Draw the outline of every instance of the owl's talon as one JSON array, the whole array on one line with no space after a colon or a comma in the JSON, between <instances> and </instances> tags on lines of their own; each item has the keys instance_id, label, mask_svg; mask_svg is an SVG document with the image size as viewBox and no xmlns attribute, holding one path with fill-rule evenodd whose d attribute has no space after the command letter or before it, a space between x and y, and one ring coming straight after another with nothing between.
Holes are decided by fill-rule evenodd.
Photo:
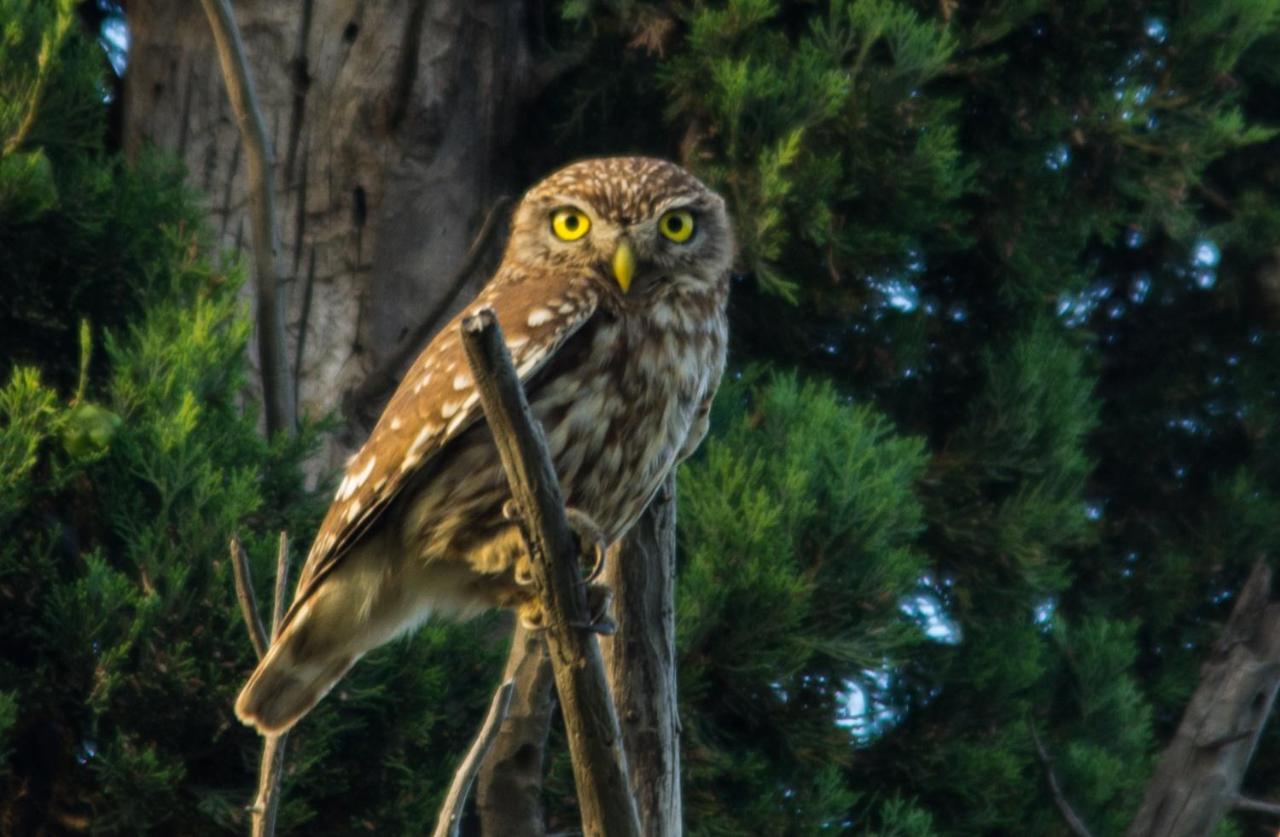
<instances>
[{"instance_id":1,"label":"owl's talon","mask_svg":"<svg viewBox=\"0 0 1280 837\"><path fill-rule=\"evenodd\" d=\"M579 509L569 507L565 509L567 521L577 537L580 559L589 569L584 580L588 583L594 582L603 571L605 563L606 546L603 532L591 517Z\"/></svg>"},{"instance_id":2,"label":"owl's talon","mask_svg":"<svg viewBox=\"0 0 1280 837\"><path fill-rule=\"evenodd\" d=\"M505 520L513 522L523 522L523 516L520 511L519 507L514 498L509 498L502 504L501 514Z\"/></svg>"},{"instance_id":3,"label":"owl's talon","mask_svg":"<svg viewBox=\"0 0 1280 837\"><path fill-rule=\"evenodd\" d=\"M610 614L612 599L612 591L607 585L595 583L588 583L586 591L588 622L574 626L581 629L591 631L600 635L611 636L616 633L617 625Z\"/></svg>"},{"instance_id":4,"label":"owl's talon","mask_svg":"<svg viewBox=\"0 0 1280 837\"><path fill-rule=\"evenodd\" d=\"M518 614L521 626L528 630L535 631L541 630L545 628L545 615L537 600L532 600L519 607Z\"/></svg>"}]
</instances>

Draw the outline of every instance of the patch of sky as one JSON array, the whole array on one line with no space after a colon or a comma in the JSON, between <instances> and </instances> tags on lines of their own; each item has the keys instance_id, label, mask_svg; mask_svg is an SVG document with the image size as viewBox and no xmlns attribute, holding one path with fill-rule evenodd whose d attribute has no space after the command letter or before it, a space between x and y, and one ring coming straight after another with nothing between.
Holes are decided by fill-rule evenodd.
<instances>
[{"instance_id":1,"label":"patch of sky","mask_svg":"<svg viewBox=\"0 0 1280 837\"><path fill-rule=\"evenodd\" d=\"M1126 247L1130 249L1136 249L1142 246L1145 241L1144 230L1135 224L1128 227L1125 234L1124 241Z\"/></svg>"},{"instance_id":2,"label":"patch of sky","mask_svg":"<svg viewBox=\"0 0 1280 837\"><path fill-rule=\"evenodd\" d=\"M1175 417L1167 420L1166 425L1169 429L1180 429L1189 434L1196 435L1205 432L1205 427L1199 421L1192 417Z\"/></svg>"},{"instance_id":3,"label":"patch of sky","mask_svg":"<svg viewBox=\"0 0 1280 837\"><path fill-rule=\"evenodd\" d=\"M1164 21L1156 17L1151 17L1146 20L1144 30L1147 36L1157 43L1164 43L1167 38L1167 26Z\"/></svg>"},{"instance_id":4,"label":"patch of sky","mask_svg":"<svg viewBox=\"0 0 1280 837\"><path fill-rule=\"evenodd\" d=\"M1098 307L1112 295L1113 291L1112 285L1104 281L1098 281L1078 293L1064 293L1059 298L1057 308L1058 316L1062 318L1066 327L1075 328L1084 325Z\"/></svg>"},{"instance_id":5,"label":"patch of sky","mask_svg":"<svg viewBox=\"0 0 1280 837\"><path fill-rule=\"evenodd\" d=\"M909 313L915 310L919 305L919 291L916 285L905 277L869 277L868 282L880 295L885 305L904 313Z\"/></svg>"},{"instance_id":6,"label":"patch of sky","mask_svg":"<svg viewBox=\"0 0 1280 837\"><path fill-rule=\"evenodd\" d=\"M881 667L864 669L858 678L846 680L840 696L842 704L836 721L837 725L848 730L859 743L865 743L884 733L898 721L900 716L896 709L882 698L893 686L893 670L886 665Z\"/></svg>"},{"instance_id":7,"label":"patch of sky","mask_svg":"<svg viewBox=\"0 0 1280 837\"><path fill-rule=\"evenodd\" d=\"M127 68L129 50L131 43L131 34L121 4L110 0L98 0L98 8L105 13L99 32L99 42L118 77L122 76Z\"/></svg>"},{"instance_id":8,"label":"patch of sky","mask_svg":"<svg viewBox=\"0 0 1280 837\"><path fill-rule=\"evenodd\" d=\"M903 599L899 605L899 610L919 626L930 639L943 644L956 645L962 640L961 628L947 614L940 600L932 593L917 593Z\"/></svg>"},{"instance_id":9,"label":"patch of sky","mask_svg":"<svg viewBox=\"0 0 1280 837\"><path fill-rule=\"evenodd\" d=\"M1051 627L1053 618L1056 611L1057 601L1053 596L1042 600L1034 605L1032 614L1034 623L1042 629L1046 631Z\"/></svg>"},{"instance_id":10,"label":"patch of sky","mask_svg":"<svg viewBox=\"0 0 1280 837\"><path fill-rule=\"evenodd\" d=\"M1129 295L1130 301L1134 304L1141 304L1147 297L1151 289L1152 281L1149 273L1144 272L1140 272L1133 277L1130 284Z\"/></svg>"},{"instance_id":11,"label":"patch of sky","mask_svg":"<svg viewBox=\"0 0 1280 837\"><path fill-rule=\"evenodd\" d=\"M1098 521L1103 517L1104 509L1104 504L1099 501L1087 501L1084 505L1083 513L1086 518L1091 521Z\"/></svg>"},{"instance_id":12,"label":"patch of sky","mask_svg":"<svg viewBox=\"0 0 1280 837\"><path fill-rule=\"evenodd\" d=\"M1046 168L1052 171L1060 171L1067 167L1071 159L1071 152L1066 143L1059 143L1046 154L1045 162Z\"/></svg>"}]
</instances>

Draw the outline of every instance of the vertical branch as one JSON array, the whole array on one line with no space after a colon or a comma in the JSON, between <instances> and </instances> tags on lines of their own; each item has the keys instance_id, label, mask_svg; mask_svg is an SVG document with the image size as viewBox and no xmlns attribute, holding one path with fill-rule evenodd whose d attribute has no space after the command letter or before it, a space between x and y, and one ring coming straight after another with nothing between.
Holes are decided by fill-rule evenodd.
<instances>
[{"instance_id":1,"label":"vertical branch","mask_svg":"<svg viewBox=\"0 0 1280 837\"><path fill-rule=\"evenodd\" d=\"M516 623L503 678L514 683L515 689L510 709L481 768L476 793L476 806L482 834L498 834L507 837L541 837L545 834L544 811L542 800L544 757L554 706L554 677L545 643L538 633Z\"/></svg>"},{"instance_id":2,"label":"vertical branch","mask_svg":"<svg viewBox=\"0 0 1280 837\"><path fill-rule=\"evenodd\" d=\"M265 736L260 763L258 787L254 802L250 808L252 837L273 837L282 789L284 758L287 733L277 736ZM232 536L230 547L237 595L256 656L260 661L268 649L268 634L258 614L247 557L237 537ZM273 614L270 637L277 635L284 610L287 576L289 539L283 530L278 538L277 569L273 594Z\"/></svg>"},{"instance_id":3,"label":"vertical branch","mask_svg":"<svg viewBox=\"0 0 1280 837\"><path fill-rule=\"evenodd\" d=\"M620 544L614 547L606 564L605 581L612 591L618 632L600 640L613 700L626 724L622 728L630 773L630 785L637 804L644 834L653 837L678 837L682 832L682 805L680 787L680 730L677 701L674 597L676 508L672 473L648 509Z\"/></svg>"},{"instance_id":4,"label":"vertical branch","mask_svg":"<svg viewBox=\"0 0 1280 837\"><path fill-rule=\"evenodd\" d=\"M246 153L257 294L259 358L267 432L269 436L281 431L292 434L295 427L295 406L286 357L284 319L279 280L283 275L279 257L279 239L276 225L273 182L273 157L239 33L228 0L201 0L215 40L225 84Z\"/></svg>"},{"instance_id":5,"label":"vertical branch","mask_svg":"<svg viewBox=\"0 0 1280 837\"><path fill-rule=\"evenodd\" d=\"M559 484L542 434L534 420L493 312L487 309L463 321L461 336L483 408L515 500L524 518L536 589L547 625L545 631L570 749L584 835L591 837L640 835L639 818L629 788L620 728L605 678L603 663L595 636L585 626L586 603L576 541L568 525Z\"/></svg>"}]
</instances>

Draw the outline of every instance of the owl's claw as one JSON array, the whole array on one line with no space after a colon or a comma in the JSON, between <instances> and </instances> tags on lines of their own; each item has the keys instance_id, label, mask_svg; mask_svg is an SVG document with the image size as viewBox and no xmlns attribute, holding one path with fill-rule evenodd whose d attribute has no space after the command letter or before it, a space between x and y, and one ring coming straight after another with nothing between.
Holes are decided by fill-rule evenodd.
<instances>
[{"instance_id":1,"label":"owl's claw","mask_svg":"<svg viewBox=\"0 0 1280 837\"><path fill-rule=\"evenodd\" d=\"M584 580L588 583L594 582L602 573L605 565L606 546L603 532L590 516L579 509L567 507L565 513L568 524L576 536L581 563L589 568ZM510 498L503 503L501 512L504 519L519 526L528 543L528 534L524 519L514 498ZM527 552L522 559L517 560L514 570L516 584L527 586L533 583L532 569Z\"/></svg>"},{"instance_id":2,"label":"owl's claw","mask_svg":"<svg viewBox=\"0 0 1280 837\"><path fill-rule=\"evenodd\" d=\"M588 621L584 624L575 624L574 627L591 631L600 635L611 636L616 633L617 625L610 613L612 601L612 591L607 585L596 583L588 583L586 588Z\"/></svg>"}]
</instances>

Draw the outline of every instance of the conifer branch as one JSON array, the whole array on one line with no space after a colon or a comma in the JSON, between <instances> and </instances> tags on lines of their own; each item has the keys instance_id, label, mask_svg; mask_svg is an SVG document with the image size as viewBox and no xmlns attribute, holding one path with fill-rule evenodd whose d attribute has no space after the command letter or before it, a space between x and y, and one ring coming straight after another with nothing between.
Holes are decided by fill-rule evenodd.
<instances>
[{"instance_id":1,"label":"conifer branch","mask_svg":"<svg viewBox=\"0 0 1280 837\"><path fill-rule=\"evenodd\" d=\"M296 408L289 376L280 281L284 274L280 261L273 183L273 156L239 32L228 0L201 0L215 41L226 89L238 126L246 156L255 272L257 283L258 347L267 435L282 431L292 435L295 429Z\"/></svg>"},{"instance_id":2,"label":"conifer branch","mask_svg":"<svg viewBox=\"0 0 1280 837\"><path fill-rule=\"evenodd\" d=\"M636 804L629 789L626 759L617 716L608 690L601 653L593 632L582 627L586 622L586 604L575 539L567 521L561 491L541 429L536 425L494 313L486 309L463 321L460 331L477 391L514 498L524 520L536 590L543 610L546 636L568 739L584 834L588 837L639 837L640 827Z\"/></svg>"},{"instance_id":3,"label":"conifer branch","mask_svg":"<svg viewBox=\"0 0 1280 837\"><path fill-rule=\"evenodd\" d=\"M1053 767L1053 761L1039 735L1033 720L1028 718L1028 725L1039 762L1043 769L1054 803L1067 826L1075 837L1092 837L1091 833L1083 821L1074 810L1062 790Z\"/></svg>"},{"instance_id":4,"label":"conifer branch","mask_svg":"<svg viewBox=\"0 0 1280 837\"><path fill-rule=\"evenodd\" d=\"M506 717L514 690L514 682L508 679L496 691L485 719L471 747L456 772L438 818L433 837L457 837L467 796L483 761L497 736L501 725Z\"/></svg>"}]
</instances>

